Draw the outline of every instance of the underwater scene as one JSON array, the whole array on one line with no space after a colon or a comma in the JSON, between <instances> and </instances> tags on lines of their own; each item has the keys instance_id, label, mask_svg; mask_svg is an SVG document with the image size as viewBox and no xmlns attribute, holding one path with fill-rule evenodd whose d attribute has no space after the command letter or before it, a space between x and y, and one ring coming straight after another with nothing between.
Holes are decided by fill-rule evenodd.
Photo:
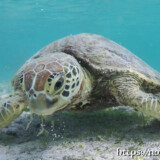
<instances>
[{"instance_id":1,"label":"underwater scene","mask_svg":"<svg viewBox=\"0 0 160 160\"><path fill-rule=\"evenodd\" d=\"M0 160L117 160L128 160L133 159L152 160L156 160L160 159L160 113L160 101L159 97L160 87L160 45L160 0L153 0L78 0L80 1L70 0L0 0ZM67 37L67 38L57 42L48 46L47 45L55 41ZM49 52L59 52L51 56ZM89 103L91 110L87 108ZM103 37L113 41L105 40ZM41 50L46 45L46 49ZM109 66L111 70L107 72ZM133 72L128 74L128 70ZM113 83L108 83L114 79ZM121 47L125 47L128 51ZM24 68L20 69L24 64ZM114 75L111 79L110 75ZM11 87L11 79L13 87ZM84 51L85 54L80 54Z\"/></svg>"}]
</instances>

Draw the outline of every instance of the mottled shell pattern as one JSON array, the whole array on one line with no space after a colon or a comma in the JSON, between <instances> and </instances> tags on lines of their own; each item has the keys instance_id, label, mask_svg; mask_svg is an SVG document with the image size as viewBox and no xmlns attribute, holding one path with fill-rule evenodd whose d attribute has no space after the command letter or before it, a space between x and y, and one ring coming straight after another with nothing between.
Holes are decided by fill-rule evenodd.
<instances>
[{"instance_id":1,"label":"mottled shell pattern","mask_svg":"<svg viewBox=\"0 0 160 160\"><path fill-rule=\"evenodd\" d=\"M63 52L71 55L75 57L77 60L83 62L80 64L87 69L91 74L92 75L96 77L106 76L109 80L111 76L115 76L124 74L128 73L134 75L140 79L141 79L145 89L149 91L154 92L154 90L158 90L159 92L160 86L160 75L157 71L153 69L143 61L135 55L125 48L114 42L108 39L98 35L93 34L83 33L84 34L80 34L72 36L72 35L56 41L50 44L43 48L34 56L30 59L34 59L35 57L45 55L56 52Z\"/></svg>"}]
</instances>

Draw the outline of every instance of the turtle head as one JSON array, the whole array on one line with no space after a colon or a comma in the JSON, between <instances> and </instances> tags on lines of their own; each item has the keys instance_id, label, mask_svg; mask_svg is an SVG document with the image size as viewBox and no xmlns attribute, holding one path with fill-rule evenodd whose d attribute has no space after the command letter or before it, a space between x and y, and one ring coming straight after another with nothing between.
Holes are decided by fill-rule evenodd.
<instances>
[{"instance_id":1,"label":"turtle head","mask_svg":"<svg viewBox=\"0 0 160 160\"><path fill-rule=\"evenodd\" d=\"M35 62L28 64L33 66L31 71L28 72L23 75L23 80L21 80L22 86L22 87L28 98L29 105L32 112L41 115L49 115L64 109L67 107L72 106L85 98L89 91L89 87L85 86L87 85L87 82L89 86L89 81L85 80L87 79L87 74L74 57L71 56L61 52L59 53L51 53L37 59L35 59ZM37 64L34 67L33 63Z\"/></svg>"}]
</instances>

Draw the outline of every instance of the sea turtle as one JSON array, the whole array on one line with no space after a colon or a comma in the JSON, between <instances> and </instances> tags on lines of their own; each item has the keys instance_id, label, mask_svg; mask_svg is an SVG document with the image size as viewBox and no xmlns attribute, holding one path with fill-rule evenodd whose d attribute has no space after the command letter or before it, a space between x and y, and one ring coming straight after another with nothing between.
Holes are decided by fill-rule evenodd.
<instances>
[{"instance_id":1,"label":"sea turtle","mask_svg":"<svg viewBox=\"0 0 160 160\"><path fill-rule=\"evenodd\" d=\"M103 109L108 107L124 105L133 107L143 113L154 117L160 120L160 101L159 97L160 89L160 75L158 72L151 68L139 58L123 47L110 40L98 35L84 33L72 36L72 35L56 41L43 48L26 62L13 78L12 82L15 92L2 99L0 110L0 129L6 126L18 116L20 115L24 108L24 107L29 106L31 112L42 116L46 116L63 110L80 111L91 111L99 109Z\"/></svg>"}]
</instances>

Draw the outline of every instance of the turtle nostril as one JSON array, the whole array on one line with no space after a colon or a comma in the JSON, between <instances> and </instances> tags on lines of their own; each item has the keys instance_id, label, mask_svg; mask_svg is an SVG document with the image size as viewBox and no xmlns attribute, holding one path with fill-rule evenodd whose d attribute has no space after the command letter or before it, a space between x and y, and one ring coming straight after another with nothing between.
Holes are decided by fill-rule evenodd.
<instances>
[{"instance_id":1,"label":"turtle nostril","mask_svg":"<svg viewBox=\"0 0 160 160\"><path fill-rule=\"evenodd\" d=\"M30 95L33 95L34 94L34 90L32 88L29 92Z\"/></svg>"}]
</instances>

